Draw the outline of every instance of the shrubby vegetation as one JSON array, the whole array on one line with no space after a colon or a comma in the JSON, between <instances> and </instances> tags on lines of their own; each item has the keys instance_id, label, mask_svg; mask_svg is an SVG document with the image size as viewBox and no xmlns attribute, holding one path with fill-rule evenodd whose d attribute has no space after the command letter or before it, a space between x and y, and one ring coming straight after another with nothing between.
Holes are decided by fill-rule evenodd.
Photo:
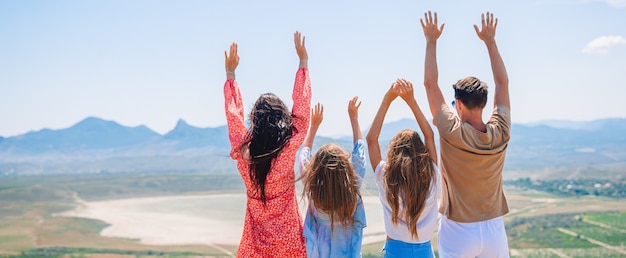
<instances>
[{"instance_id":1,"label":"shrubby vegetation","mask_svg":"<svg viewBox=\"0 0 626 258\"><path fill-rule=\"evenodd\" d=\"M511 185L523 189L531 189L566 196L584 196L588 195L618 198L626 198L626 180L592 179L569 179L547 180L533 180L529 178L522 178L514 180L507 180L503 183L506 185Z\"/></svg>"},{"instance_id":2,"label":"shrubby vegetation","mask_svg":"<svg viewBox=\"0 0 626 258\"><path fill-rule=\"evenodd\" d=\"M559 232L557 228L563 228L568 229L575 227L584 226L584 223L577 219L578 214L566 214L555 214L532 217L515 217L510 221L506 223L506 231L509 238L509 244L511 248L544 248L548 247L571 248L582 248L597 247L595 245L583 240Z\"/></svg>"},{"instance_id":3,"label":"shrubby vegetation","mask_svg":"<svg viewBox=\"0 0 626 258\"><path fill-rule=\"evenodd\" d=\"M622 229L626 229L626 213L600 213L596 214L591 214L583 217L585 219L591 220L603 223L609 226Z\"/></svg>"},{"instance_id":4,"label":"shrubby vegetation","mask_svg":"<svg viewBox=\"0 0 626 258\"><path fill-rule=\"evenodd\" d=\"M515 217L506 223L506 230L509 237L509 242L510 248L524 250L531 249L542 250L540 249L558 248L558 251L575 257L585 257L585 255L596 253L601 249L604 254L600 257L620 257L620 253L604 248L589 241L586 239L593 239L615 247L624 246L625 241L623 232L624 228L616 227L626 225L626 213L608 212L610 213L578 214L579 213L560 214L555 214L531 217ZM599 226L588 222L589 220L607 225L615 226L615 228ZM575 235L570 235L560 231L559 229L563 229L575 233ZM534 256L543 256L537 253L533 254L523 251L525 255Z\"/></svg>"}]
</instances>

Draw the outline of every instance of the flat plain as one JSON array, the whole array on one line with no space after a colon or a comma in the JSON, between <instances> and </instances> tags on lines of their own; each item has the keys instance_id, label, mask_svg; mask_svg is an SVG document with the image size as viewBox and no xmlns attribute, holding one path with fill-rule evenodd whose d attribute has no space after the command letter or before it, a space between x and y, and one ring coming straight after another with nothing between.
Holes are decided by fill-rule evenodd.
<instances>
[{"instance_id":1,"label":"flat plain","mask_svg":"<svg viewBox=\"0 0 626 258\"><path fill-rule=\"evenodd\" d=\"M18 256L151 257L167 256L172 257L229 257L235 255L242 228L245 206L244 189L239 175L191 174L121 174L117 175L75 175L3 177L0 181L0 256ZM511 211L505 218L512 257L626 257L626 207L623 199L592 197L566 197L530 190L505 188ZM385 237L380 206L375 190L368 187L364 199L368 222L364 235L363 257L382 257L380 251ZM437 246L435 233L432 245Z\"/></svg>"}]
</instances>

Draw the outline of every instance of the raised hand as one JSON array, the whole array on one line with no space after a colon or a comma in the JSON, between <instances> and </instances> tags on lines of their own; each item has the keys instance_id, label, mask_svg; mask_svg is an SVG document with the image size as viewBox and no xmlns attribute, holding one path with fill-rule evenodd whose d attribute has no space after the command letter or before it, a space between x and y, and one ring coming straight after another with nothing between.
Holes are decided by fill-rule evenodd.
<instances>
[{"instance_id":1,"label":"raised hand","mask_svg":"<svg viewBox=\"0 0 626 258\"><path fill-rule=\"evenodd\" d=\"M300 62L300 68L307 68L308 62L308 56L307 51L305 45L305 37L301 35L302 34L298 31L297 30L294 34L294 40L296 51L298 55Z\"/></svg>"},{"instance_id":2,"label":"raised hand","mask_svg":"<svg viewBox=\"0 0 626 258\"><path fill-rule=\"evenodd\" d=\"M319 103L318 103L312 108L311 109L310 126L308 130L308 132L304 140L303 145L303 146L307 147L311 149L313 145L316 134L319 127L322 122L323 118L323 106Z\"/></svg>"},{"instance_id":3,"label":"raised hand","mask_svg":"<svg viewBox=\"0 0 626 258\"><path fill-rule=\"evenodd\" d=\"M358 96L354 96L349 102L348 107L348 112L350 119L352 129L353 133L353 142L355 142L360 139L362 139L362 134L360 128L360 126L358 120L358 110L362 102L358 100Z\"/></svg>"},{"instance_id":4,"label":"raised hand","mask_svg":"<svg viewBox=\"0 0 626 258\"><path fill-rule=\"evenodd\" d=\"M496 18L494 19L493 13L488 12L485 14L481 14L481 21L482 27L479 31L478 25L474 25L474 28L478 37L483 41L486 43L495 39L496 28L498 23L498 19Z\"/></svg>"},{"instance_id":5,"label":"raised hand","mask_svg":"<svg viewBox=\"0 0 626 258\"><path fill-rule=\"evenodd\" d=\"M420 19L420 22L424 32L425 37L427 41L436 41L440 36L441 35L445 25L445 23L438 27L437 23L438 23L437 13L435 11L434 14L434 18L430 10L426 13L424 13L424 19Z\"/></svg>"},{"instance_id":6,"label":"raised hand","mask_svg":"<svg viewBox=\"0 0 626 258\"><path fill-rule=\"evenodd\" d=\"M323 117L323 113L324 109L322 105L319 103L317 103L311 110L311 117L310 119L311 123L311 127L313 127L318 128L321 123L322 123Z\"/></svg>"},{"instance_id":7,"label":"raised hand","mask_svg":"<svg viewBox=\"0 0 626 258\"><path fill-rule=\"evenodd\" d=\"M404 100L407 102L414 100L414 93L413 86L411 82L405 79L402 78L398 78L395 83L398 95Z\"/></svg>"},{"instance_id":8,"label":"raised hand","mask_svg":"<svg viewBox=\"0 0 626 258\"><path fill-rule=\"evenodd\" d=\"M238 49L237 43L233 42L230 47L229 53L228 54L225 50L224 52L225 58L225 68L227 75L227 79L235 79L235 69L237 68L239 61L239 57L237 51L237 47Z\"/></svg>"},{"instance_id":9,"label":"raised hand","mask_svg":"<svg viewBox=\"0 0 626 258\"><path fill-rule=\"evenodd\" d=\"M354 96L349 102L348 107L348 112L350 119L357 119L358 117L358 110L361 104L361 101L358 100L358 96Z\"/></svg>"},{"instance_id":10,"label":"raised hand","mask_svg":"<svg viewBox=\"0 0 626 258\"><path fill-rule=\"evenodd\" d=\"M383 100L385 102L389 102L389 104L394 100L400 95L400 92L399 87L397 81L395 83L394 81L388 90L385 94Z\"/></svg>"}]
</instances>

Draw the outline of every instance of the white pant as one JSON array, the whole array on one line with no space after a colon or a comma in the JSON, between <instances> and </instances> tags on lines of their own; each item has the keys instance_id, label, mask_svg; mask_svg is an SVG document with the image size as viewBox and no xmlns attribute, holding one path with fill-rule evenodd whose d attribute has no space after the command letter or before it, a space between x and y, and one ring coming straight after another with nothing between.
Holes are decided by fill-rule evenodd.
<instances>
[{"instance_id":1,"label":"white pant","mask_svg":"<svg viewBox=\"0 0 626 258\"><path fill-rule=\"evenodd\" d=\"M484 221L468 223L463 223L452 221L442 214L439 227L438 240L438 249L439 257L445 258L450 257L509 257L508 242L502 217L499 217Z\"/></svg>"}]
</instances>

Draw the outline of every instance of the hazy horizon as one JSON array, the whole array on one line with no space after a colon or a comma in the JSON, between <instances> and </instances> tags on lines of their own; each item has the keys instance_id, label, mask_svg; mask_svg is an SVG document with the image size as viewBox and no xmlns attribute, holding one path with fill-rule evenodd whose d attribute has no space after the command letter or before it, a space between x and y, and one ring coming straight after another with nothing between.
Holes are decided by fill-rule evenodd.
<instances>
[{"instance_id":1,"label":"hazy horizon","mask_svg":"<svg viewBox=\"0 0 626 258\"><path fill-rule=\"evenodd\" d=\"M213 126L201 126L192 124L182 118L176 121L173 126L169 130L162 132L156 130L147 125L140 124L138 125L126 125L114 120L109 120L94 116L88 116L68 126L57 128L44 127L40 129L36 130L32 130L20 133L13 135L0 135L0 137L8 138L13 137L20 136L28 133L41 131L42 130L60 130L67 129L87 119L92 118L100 119L106 121L114 122L122 126L127 127L139 127L144 126L151 130L161 135L164 135L174 130L180 121L184 121L187 125L198 128L215 128L224 126L228 126L224 124ZM585 123L592 122L597 120L612 119L626 119L626 117L608 117L604 118L599 118L591 120L571 120L551 119L545 120L533 121L522 123L518 123L514 122L513 124L519 124L524 125L533 126L537 124L544 124L553 122L560 123ZM346 137L351 136L351 131L350 133L338 134L333 135L321 134L316 134L319 136L334 138ZM390 123L398 122L404 120L411 120L412 118L405 117L394 120L385 121L385 124ZM361 126L361 128L364 132L368 130L369 124L364 125L366 126ZM432 119L430 119L430 123L432 124Z\"/></svg>"}]
</instances>

